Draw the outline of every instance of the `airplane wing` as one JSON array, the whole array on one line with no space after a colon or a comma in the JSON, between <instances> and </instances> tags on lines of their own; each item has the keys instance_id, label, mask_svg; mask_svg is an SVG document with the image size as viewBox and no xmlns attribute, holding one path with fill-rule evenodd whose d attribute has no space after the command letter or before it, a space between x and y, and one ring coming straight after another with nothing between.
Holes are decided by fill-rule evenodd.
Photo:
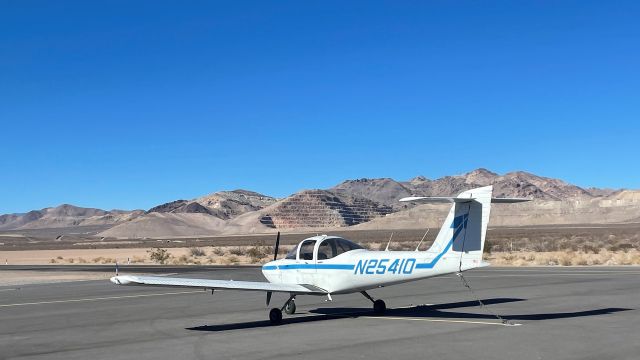
<instances>
[{"instance_id":1,"label":"airplane wing","mask_svg":"<svg viewBox=\"0 0 640 360\"><path fill-rule=\"evenodd\" d=\"M208 289L222 289L252 291L281 292L295 294L309 294L322 295L327 294L326 290L310 285L286 284L278 284L266 282L232 281L234 280L220 280L198 279L146 276L121 275L110 278L110 282L120 285L141 285L171 287L186 287Z\"/></svg>"}]
</instances>

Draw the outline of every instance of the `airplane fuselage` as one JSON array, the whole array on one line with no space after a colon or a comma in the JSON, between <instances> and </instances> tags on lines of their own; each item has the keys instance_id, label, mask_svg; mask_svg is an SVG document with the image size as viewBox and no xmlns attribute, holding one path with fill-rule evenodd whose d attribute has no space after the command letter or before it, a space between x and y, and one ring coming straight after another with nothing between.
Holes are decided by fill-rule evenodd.
<instances>
[{"instance_id":1,"label":"airplane fuselage","mask_svg":"<svg viewBox=\"0 0 640 360\"><path fill-rule=\"evenodd\" d=\"M371 251L363 249L348 252L326 260L310 260L284 259L273 261L264 265L262 271L267 280L273 283L298 284L312 285L326 291L331 294L341 294L361 291L458 272L460 268L460 257L450 253L446 255L446 248L442 252L390 251Z\"/></svg>"}]
</instances>

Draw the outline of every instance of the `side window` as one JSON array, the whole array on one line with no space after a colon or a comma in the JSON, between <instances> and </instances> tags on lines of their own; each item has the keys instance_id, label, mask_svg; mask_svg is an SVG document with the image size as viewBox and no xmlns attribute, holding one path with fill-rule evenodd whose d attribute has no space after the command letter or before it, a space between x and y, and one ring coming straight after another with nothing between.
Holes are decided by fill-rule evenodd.
<instances>
[{"instance_id":1,"label":"side window","mask_svg":"<svg viewBox=\"0 0 640 360\"><path fill-rule=\"evenodd\" d=\"M286 259L295 260L297 255L298 249L299 244L292 249L292 250L288 252L285 258Z\"/></svg>"},{"instance_id":2,"label":"side window","mask_svg":"<svg viewBox=\"0 0 640 360\"><path fill-rule=\"evenodd\" d=\"M357 244L352 242L345 239L336 239L336 256L349 251L357 249L363 249L363 247Z\"/></svg>"},{"instance_id":3,"label":"side window","mask_svg":"<svg viewBox=\"0 0 640 360\"><path fill-rule=\"evenodd\" d=\"M317 260L323 260L332 258L336 256L337 255L336 250L336 244L335 239L331 238L332 239L327 239L322 242L319 246L318 251Z\"/></svg>"},{"instance_id":4,"label":"side window","mask_svg":"<svg viewBox=\"0 0 640 360\"><path fill-rule=\"evenodd\" d=\"M316 241L317 240L306 240L301 243L300 247L299 256L300 260L313 260L313 252Z\"/></svg>"}]
</instances>

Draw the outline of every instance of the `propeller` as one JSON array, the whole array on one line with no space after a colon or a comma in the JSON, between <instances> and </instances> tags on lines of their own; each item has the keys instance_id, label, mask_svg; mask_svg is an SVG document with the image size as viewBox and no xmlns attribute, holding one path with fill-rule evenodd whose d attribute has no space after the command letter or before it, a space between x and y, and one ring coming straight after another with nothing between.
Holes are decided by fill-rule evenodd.
<instances>
[{"instance_id":1,"label":"propeller","mask_svg":"<svg viewBox=\"0 0 640 360\"><path fill-rule=\"evenodd\" d=\"M278 231L275 245L274 254L274 262L277 258L278 253L280 238L280 231L279 233Z\"/></svg>"},{"instance_id":2,"label":"propeller","mask_svg":"<svg viewBox=\"0 0 640 360\"><path fill-rule=\"evenodd\" d=\"M277 235L274 251L274 256L273 261L277 260L278 252L279 248L280 236L280 232L278 232ZM267 292L266 295L266 305L269 306L272 294L272 292Z\"/></svg>"}]
</instances>

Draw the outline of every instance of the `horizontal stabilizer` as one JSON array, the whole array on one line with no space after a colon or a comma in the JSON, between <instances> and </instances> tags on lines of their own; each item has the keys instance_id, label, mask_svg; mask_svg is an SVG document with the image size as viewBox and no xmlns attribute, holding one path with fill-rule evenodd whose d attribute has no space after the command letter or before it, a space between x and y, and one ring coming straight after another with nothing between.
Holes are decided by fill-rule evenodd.
<instances>
[{"instance_id":1,"label":"horizontal stabilizer","mask_svg":"<svg viewBox=\"0 0 640 360\"><path fill-rule=\"evenodd\" d=\"M473 200L473 198L469 198L447 197L419 197L415 196L413 197L406 197L399 200L401 202L408 202L417 201L422 202L443 203L458 203L469 202Z\"/></svg>"},{"instance_id":2,"label":"horizontal stabilizer","mask_svg":"<svg viewBox=\"0 0 640 360\"><path fill-rule=\"evenodd\" d=\"M414 202L437 203L461 203L470 202L476 199L474 198L452 197L420 197L415 196L411 197L406 197L399 200L401 202ZM523 198L491 198L491 203L516 203L530 201L533 199Z\"/></svg>"},{"instance_id":3,"label":"horizontal stabilizer","mask_svg":"<svg viewBox=\"0 0 640 360\"><path fill-rule=\"evenodd\" d=\"M524 198L492 198L491 201L493 203L517 203L531 201L534 199Z\"/></svg>"}]
</instances>

